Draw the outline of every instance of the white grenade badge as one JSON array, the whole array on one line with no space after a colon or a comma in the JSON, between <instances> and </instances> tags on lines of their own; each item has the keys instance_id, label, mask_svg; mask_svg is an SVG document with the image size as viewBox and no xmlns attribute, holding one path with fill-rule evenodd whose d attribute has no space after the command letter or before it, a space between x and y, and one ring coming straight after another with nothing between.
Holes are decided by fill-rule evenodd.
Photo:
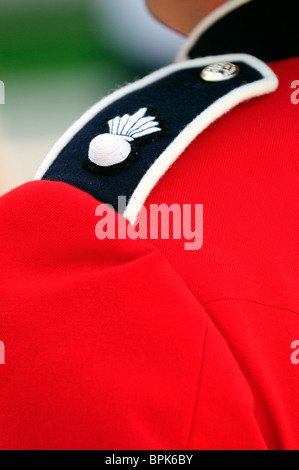
<instances>
[{"instance_id":1,"label":"white grenade badge","mask_svg":"<svg viewBox=\"0 0 299 470\"><path fill-rule=\"evenodd\" d=\"M146 116L148 108L142 108L133 115L127 114L121 117L119 116L113 119L108 122L109 129L109 133L101 134L94 138L91 142L89 148L88 158L90 162L98 167L107 168L120 164L127 160L132 150L131 144L137 139L161 131L159 124L154 116Z\"/></svg>"}]
</instances>

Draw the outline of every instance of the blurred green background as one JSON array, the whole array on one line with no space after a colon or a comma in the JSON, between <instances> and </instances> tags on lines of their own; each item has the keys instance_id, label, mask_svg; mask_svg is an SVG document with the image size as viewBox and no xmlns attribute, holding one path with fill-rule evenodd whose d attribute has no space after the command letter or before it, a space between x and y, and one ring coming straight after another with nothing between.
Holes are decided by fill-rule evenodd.
<instances>
[{"instance_id":1,"label":"blurred green background","mask_svg":"<svg viewBox=\"0 0 299 470\"><path fill-rule=\"evenodd\" d=\"M0 106L0 195L20 184L32 179L37 168L58 137L90 106L106 95L125 83L132 81L159 67L172 62L182 42L183 38L167 29L152 18L145 7L144 0L0 0L0 79L5 85L5 104Z\"/></svg>"}]
</instances>

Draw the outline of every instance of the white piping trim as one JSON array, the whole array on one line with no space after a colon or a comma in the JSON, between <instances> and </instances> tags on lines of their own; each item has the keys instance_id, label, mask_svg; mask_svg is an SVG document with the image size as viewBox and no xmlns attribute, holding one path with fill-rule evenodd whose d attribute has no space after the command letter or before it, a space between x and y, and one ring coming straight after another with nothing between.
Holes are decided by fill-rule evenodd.
<instances>
[{"instance_id":1,"label":"white piping trim","mask_svg":"<svg viewBox=\"0 0 299 470\"><path fill-rule=\"evenodd\" d=\"M89 110L65 132L48 154L35 175L35 180L41 180L61 152L81 129L94 117L101 111L114 102L131 93L155 82L177 71L201 67L218 62L243 62L260 72L263 78L253 83L247 84L237 88L215 102L190 123L159 157L143 177L134 192L129 202L124 215L133 225L148 196L163 175L197 136L216 120L245 100L270 93L276 90L279 83L275 74L265 63L254 57L246 54L227 54L229 55L213 56L197 59L183 63L174 64L157 71L146 77L117 91L99 102Z\"/></svg>"},{"instance_id":2,"label":"white piping trim","mask_svg":"<svg viewBox=\"0 0 299 470\"><path fill-rule=\"evenodd\" d=\"M213 25L222 18L238 8L254 0L230 0L214 10L201 21L196 27L190 35L186 41L183 47L180 51L176 59L176 63L184 61L188 59L188 53L198 41L203 34Z\"/></svg>"},{"instance_id":3,"label":"white piping trim","mask_svg":"<svg viewBox=\"0 0 299 470\"><path fill-rule=\"evenodd\" d=\"M57 157L79 131L92 119L101 111L116 101L135 91L139 90L157 81L166 77L171 74L181 70L200 67L214 63L218 57L212 56L189 61L185 63L172 64L156 71L137 81L118 90L104 98L89 109L65 132L52 148L43 161L37 171L34 177L34 180L41 180L45 174L53 163ZM225 56L220 56L218 58L220 62Z\"/></svg>"}]
</instances>

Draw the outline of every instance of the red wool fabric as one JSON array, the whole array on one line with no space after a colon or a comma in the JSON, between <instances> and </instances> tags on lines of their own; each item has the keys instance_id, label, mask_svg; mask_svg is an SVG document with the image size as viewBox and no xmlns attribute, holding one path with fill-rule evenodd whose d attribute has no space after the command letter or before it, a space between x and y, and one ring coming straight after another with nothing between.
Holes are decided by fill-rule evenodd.
<instances>
[{"instance_id":1,"label":"red wool fabric","mask_svg":"<svg viewBox=\"0 0 299 470\"><path fill-rule=\"evenodd\" d=\"M298 249L298 107L291 104L291 83L299 74L299 62L297 58L272 65L280 80L279 89L274 93L243 104L215 123L194 141L153 190L146 204L157 203L204 204L204 246L197 252L184 251L184 241L97 240L95 233L97 200L65 183L37 182L24 185L0 199L0 340L5 343L6 364L0 367L0 449L292 449L299 448L299 368L291 364L291 342L299 338Z\"/></svg>"}]
</instances>

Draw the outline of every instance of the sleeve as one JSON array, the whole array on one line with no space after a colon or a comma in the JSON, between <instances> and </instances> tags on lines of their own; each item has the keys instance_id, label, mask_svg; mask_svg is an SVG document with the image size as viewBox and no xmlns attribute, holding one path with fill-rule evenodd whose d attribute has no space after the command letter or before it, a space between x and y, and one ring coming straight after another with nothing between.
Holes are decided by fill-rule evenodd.
<instances>
[{"instance_id":1,"label":"sleeve","mask_svg":"<svg viewBox=\"0 0 299 470\"><path fill-rule=\"evenodd\" d=\"M27 184L0 199L1 231L0 236L0 339L5 344L6 364L0 367L0 449L89 449L124 450L137 449L264 448L265 444L255 417L253 395L235 360L221 336L202 307L162 254L147 241L135 240L98 240L95 235L97 201L88 195L63 183L38 182Z\"/></svg>"}]
</instances>

